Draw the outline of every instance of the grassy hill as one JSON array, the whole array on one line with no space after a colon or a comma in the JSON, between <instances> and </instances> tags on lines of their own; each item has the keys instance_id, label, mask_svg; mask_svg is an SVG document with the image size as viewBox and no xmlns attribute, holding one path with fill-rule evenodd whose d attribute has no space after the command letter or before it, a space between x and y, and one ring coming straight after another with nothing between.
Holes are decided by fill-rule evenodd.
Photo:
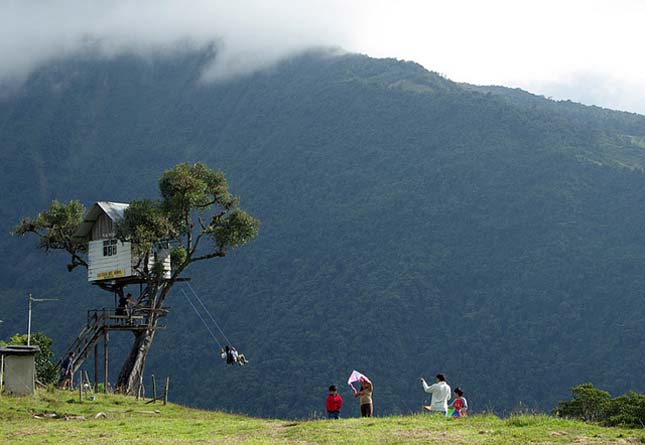
<instances>
[{"instance_id":1,"label":"grassy hill","mask_svg":"<svg viewBox=\"0 0 645 445\"><path fill-rule=\"evenodd\" d=\"M174 57L142 60L130 54L107 59L63 59L37 70L18 94L0 100L0 310L2 339L26 328L26 292L60 301L35 305L32 327L52 337L60 354L85 324L86 310L115 305L113 296L89 285L82 270L67 274L63 255L37 252L34 240L10 238L10 229L22 216L34 214L54 199L92 201L155 198L158 176L178 162L203 162L225 172L243 207L263 222L257 240L223 259L190 271L192 283L233 343L251 359L251 366L228 370L217 356L217 347L179 291L169 297L171 312L151 351L146 371L172 377L180 403L273 418L303 418L320 408L319 393L333 383L341 386L353 368L366 373L374 382L377 414L406 414L420 405L425 397L417 380L444 371L451 385L463 387L474 411L510 412L519 404L547 413L577 384L589 381L615 396L631 389L645 393L645 355L638 353L645 342L645 230L645 117L539 98L520 91L459 85L413 63L354 55L306 54L249 76L207 85L198 79L211 54L178 54ZM115 378L129 334L111 335L110 375Z\"/></svg>"},{"instance_id":2,"label":"grassy hill","mask_svg":"<svg viewBox=\"0 0 645 445\"><path fill-rule=\"evenodd\" d=\"M576 421L558 419L546 416L521 415L503 419L490 415L478 415L463 419L448 419L424 414L363 419L342 419L338 421L316 420L293 421L260 419L217 412L202 411L173 404L154 405L121 396L98 394L96 400L79 402L77 393L41 390L33 397L20 398L0 397L0 442L10 444L38 444L49 443L82 444L161 444L209 443L246 444L444 444L610 444L645 443L645 433L641 430L601 427ZM60 418L35 418L56 413ZM106 415L95 418L99 412Z\"/></svg>"}]
</instances>

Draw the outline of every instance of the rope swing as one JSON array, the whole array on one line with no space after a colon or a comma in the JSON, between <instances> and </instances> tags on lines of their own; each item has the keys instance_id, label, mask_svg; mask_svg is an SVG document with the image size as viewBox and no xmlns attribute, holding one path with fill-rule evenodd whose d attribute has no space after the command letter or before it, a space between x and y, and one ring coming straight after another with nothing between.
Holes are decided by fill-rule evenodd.
<instances>
[{"instance_id":1,"label":"rope swing","mask_svg":"<svg viewBox=\"0 0 645 445\"><path fill-rule=\"evenodd\" d=\"M202 300L194 290L190 284L190 283L186 282L187 287L188 287L194 296L214 325L221 334L224 339L228 345L232 345L232 343L225 334L210 312L208 310Z\"/></svg>"},{"instance_id":2,"label":"rope swing","mask_svg":"<svg viewBox=\"0 0 645 445\"><path fill-rule=\"evenodd\" d=\"M222 346L215 335L212 331L207 323L204 319L201 314L190 299L186 292L182 289L181 290L182 294L184 295L186 299L200 319L210 334L211 336L218 345L221 349L223 347Z\"/></svg>"},{"instance_id":3,"label":"rope swing","mask_svg":"<svg viewBox=\"0 0 645 445\"><path fill-rule=\"evenodd\" d=\"M203 301L188 282L186 285L207 316L226 342L226 346L224 348L204 317L183 288L181 291L213 339L217 344L222 352L221 357L227 361L227 364L233 364L244 365L248 363L245 355L238 352L215 319L205 305Z\"/></svg>"}]
</instances>

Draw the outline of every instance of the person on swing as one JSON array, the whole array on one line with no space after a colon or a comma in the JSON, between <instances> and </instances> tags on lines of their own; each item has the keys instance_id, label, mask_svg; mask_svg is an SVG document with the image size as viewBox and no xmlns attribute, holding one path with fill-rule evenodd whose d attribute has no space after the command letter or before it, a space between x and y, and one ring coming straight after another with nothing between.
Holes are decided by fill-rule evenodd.
<instances>
[{"instance_id":1,"label":"person on swing","mask_svg":"<svg viewBox=\"0 0 645 445\"><path fill-rule=\"evenodd\" d=\"M224 349L220 349L220 354L221 358L226 360L227 365L231 365L236 364L242 366L249 363L244 354L239 354L235 347L227 345Z\"/></svg>"}]
</instances>

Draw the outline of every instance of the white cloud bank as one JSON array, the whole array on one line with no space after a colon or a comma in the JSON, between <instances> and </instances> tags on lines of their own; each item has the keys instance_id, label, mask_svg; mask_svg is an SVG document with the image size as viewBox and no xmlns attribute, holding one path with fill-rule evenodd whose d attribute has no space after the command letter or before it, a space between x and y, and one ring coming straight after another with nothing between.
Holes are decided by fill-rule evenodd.
<instances>
[{"instance_id":1,"label":"white cloud bank","mask_svg":"<svg viewBox=\"0 0 645 445\"><path fill-rule=\"evenodd\" d=\"M254 0L221 1L217 0L141 0L135 1L125 0L89 1L85 0L43 1L6 0L0 2L0 80L21 80L37 67L55 58L91 51L96 55L109 57L124 52L132 52L141 54L171 52L180 47L198 48L215 42L218 48L218 58L206 76L212 78L222 78L258 69L303 50L317 46L333 46L348 39L341 33L351 26L336 14L342 2L328 2L316 0L279 2Z\"/></svg>"},{"instance_id":2,"label":"white cloud bank","mask_svg":"<svg viewBox=\"0 0 645 445\"><path fill-rule=\"evenodd\" d=\"M355 37L356 47L376 56L394 55L416 61L455 80L478 84L493 84L524 88L539 94L645 113L645 59L642 55L644 38L645 0L495 0L479 1L455 0L441 2L372 0L367 19L360 22L360 32Z\"/></svg>"},{"instance_id":3,"label":"white cloud bank","mask_svg":"<svg viewBox=\"0 0 645 445\"><path fill-rule=\"evenodd\" d=\"M31 71L53 59L88 51L107 57L124 52L144 54L175 51L181 46L199 47L215 42L218 47L218 58L204 75L210 79L220 79L253 71L312 47L323 46L340 47L378 57L395 57L416 61L457 81L518 87L556 98L645 113L645 58L641 57L642 25L645 20L645 2L640 0L526 0L455 0L447 1L419 0L192 0L188 1L172 0L70 0L52 1L0 0L0 83L24 79Z\"/></svg>"}]
</instances>

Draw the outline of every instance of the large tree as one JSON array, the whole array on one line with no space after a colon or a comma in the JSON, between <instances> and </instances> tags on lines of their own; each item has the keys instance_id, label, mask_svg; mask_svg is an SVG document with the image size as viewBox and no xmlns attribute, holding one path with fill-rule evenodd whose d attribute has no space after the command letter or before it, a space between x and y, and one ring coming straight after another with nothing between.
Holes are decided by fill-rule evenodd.
<instances>
[{"instance_id":1,"label":"large tree","mask_svg":"<svg viewBox=\"0 0 645 445\"><path fill-rule=\"evenodd\" d=\"M230 194L224 174L199 163L192 165L182 163L164 172L159 182L161 199L132 201L117 225L116 237L122 241L132 242L134 256L140 259L134 267L146 289L137 303L147 309L146 330L133 331L135 337L130 353L123 365L116 386L120 392L133 393L144 370L145 361L154 337L159 318L165 315L164 304L173 285L184 277L182 275L192 263L225 256L228 250L242 245L252 240L258 233L259 221L239 208L239 200ZM80 266L87 268L87 241L73 237L82 222L85 209L77 200L65 204L54 200L47 209L33 218L25 218L15 227L15 235L36 234L39 238L39 246L45 250L63 250L69 254L68 271ZM170 248L172 268L170 277L164 277L163 265L149 258L160 248ZM122 292L123 284L118 280L100 285L106 290Z\"/></svg>"}]
</instances>

